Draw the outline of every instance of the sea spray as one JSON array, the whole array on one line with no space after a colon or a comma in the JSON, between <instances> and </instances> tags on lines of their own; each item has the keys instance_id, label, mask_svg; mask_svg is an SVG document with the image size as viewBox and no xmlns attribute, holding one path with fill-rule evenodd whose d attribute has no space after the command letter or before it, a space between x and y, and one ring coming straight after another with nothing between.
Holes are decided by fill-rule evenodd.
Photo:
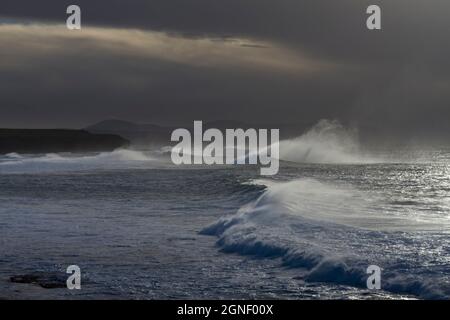
<instances>
[{"instance_id":1,"label":"sea spray","mask_svg":"<svg viewBox=\"0 0 450 320\"><path fill-rule=\"evenodd\" d=\"M362 153L358 137L358 130L354 128L347 128L336 120L324 120L320 121L304 134L296 138L280 141L280 159L293 162L312 163L365 163L375 161Z\"/></svg>"},{"instance_id":2,"label":"sea spray","mask_svg":"<svg viewBox=\"0 0 450 320\"><path fill-rule=\"evenodd\" d=\"M31 173L54 172L79 171L97 169L115 169L135 167L148 167L158 164L157 159L141 151L123 149L119 149L114 151L90 154L74 154L70 153L58 154L53 153L41 155L30 155L8 154L0 161L0 173Z\"/></svg>"},{"instance_id":3,"label":"sea spray","mask_svg":"<svg viewBox=\"0 0 450 320\"><path fill-rule=\"evenodd\" d=\"M415 245L411 244L414 228L420 228L421 224L406 217L400 219L379 211L376 205L379 200L376 196L353 189L349 187L320 182L312 179L300 179L287 182L272 182L266 191L256 200L240 208L236 214L223 217L202 230L201 234L218 236L217 244L223 252L231 252L263 258L279 258L284 267L298 269L298 278L308 282L318 282L366 288L367 267L374 264L380 265L383 270L382 289L394 293L409 294L425 298L440 298L448 296L450 292L450 284L439 282L441 272L438 265L433 272L429 267L423 270L416 263L418 253ZM441 222L437 220L435 224L438 229ZM401 250L401 257L396 254ZM434 259L432 255L428 259Z\"/></svg>"}]
</instances>

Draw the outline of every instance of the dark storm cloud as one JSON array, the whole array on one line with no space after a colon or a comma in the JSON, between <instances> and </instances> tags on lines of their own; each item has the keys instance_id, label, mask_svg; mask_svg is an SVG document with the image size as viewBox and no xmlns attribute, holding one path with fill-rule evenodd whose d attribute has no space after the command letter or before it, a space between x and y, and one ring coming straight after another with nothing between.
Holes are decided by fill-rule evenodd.
<instances>
[{"instance_id":1,"label":"dark storm cloud","mask_svg":"<svg viewBox=\"0 0 450 320\"><path fill-rule=\"evenodd\" d=\"M162 31L191 39L216 38L219 43L229 39L245 39L240 45L243 49L252 49L255 61L264 56L265 48L278 48L275 55L267 55L291 65L293 69L305 62L322 66L313 70L292 72L288 67L274 67L274 61L247 66L244 61L236 62L232 55L241 55L244 51L234 51L223 58L215 51L199 52L212 49L199 45L191 54L201 60L212 56L210 63L201 65L185 59L168 59L162 54L147 56L145 47L140 54L125 53L103 36L97 43L67 39L63 35L57 45L67 46L68 50L58 51L53 47L47 50L48 56L19 62L11 58L10 64L0 61L1 125L18 124L29 114L34 116L25 123L77 125L106 117L120 117L134 120L171 122L195 118L227 118L265 122L274 120L294 122L336 117L369 125L383 125L409 129L419 125L425 130L436 127L446 131L450 110L450 63L446 60L450 53L450 44L448 39L450 3L446 1L399 0L395 1L317 0L302 1L296 0L171 0L149 1L140 0L118 1L79 0L75 2L83 8L83 24L111 27L113 31L124 28ZM6 18L27 18L42 22L61 23L65 21L65 8L73 1L49 0L34 1L2 0L0 15ZM379 4L382 8L383 31L368 31L365 27L366 9L369 4ZM24 44L22 54L27 57L33 55L33 49ZM20 68L32 62L40 65L25 70ZM5 43L0 43L0 49L4 50ZM193 40L187 46L198 44Z\"/></svg>"},{"instance_id":2,"label":"dark storm cloud","mask_svg":"<svg viewBox=\"0 0 450 320\"><path fill-rule=\"evenodd\" d=\"M309 82L320 75L333 72L339 66L302 57L298 53L266 44L258 46L248 45L248 40L218 41L206 39L189 39L170 36L160 33L102 28L86 28L82 34L70 33L62 26L32 26L6 25L0 27L0 40L4 44L3 59L0 64L2 82L8 85L0 87L0 101L2 106L3 120L13 122L28 116L41 123L85 123L87 119L95 121L108 117L153 121L182 121L185 117L203 119L232 118L262 121L269 114L288 112L300 103L311 105L318 102L311 101L307 91L315 87ZM338 91L341 86L333 87L329 90ZM328 97L324 96L318 100L325 101ZM305 89L305 95L297 93Z\"/></svg>"},{"instance_id":3,"label":"dark storm cloud","mask_svg":"<svg viewBox=\"0 0 450 320\"><path fill-rule=\"evenodd\" d=\"M133 27L176 32L194 36L210 35L225 36L248 36L279 41L311 51L317 54L350 59L361 59L374 57L397 58L408 50L419 48L418 41L433 42L438 39L445 40L449 25L447 17L450 9L447 0L434 0L430 1L410 0L385 1L381 0L276 0L126 0L79 0L75 2L82 7L85 23L122 27ZM27 0L3 0L0 13L10 16L20 16L64 22L66 7L74 2L65 0L44 0L31 2ZM384 32L378 34L369 32L365 27L365 11L369 4L379 4L383 10L383 22Z\"/></svg>"}]
</instances>

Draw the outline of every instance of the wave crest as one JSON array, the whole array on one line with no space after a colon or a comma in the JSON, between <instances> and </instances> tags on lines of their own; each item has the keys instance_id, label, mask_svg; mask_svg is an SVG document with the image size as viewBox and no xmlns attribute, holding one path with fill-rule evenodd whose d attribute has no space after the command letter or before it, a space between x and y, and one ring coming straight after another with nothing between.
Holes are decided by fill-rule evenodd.
<instances>
[{"instance_id":1,"label":"wave crest","mask_svg":"<svg viewBox=\"0 0 450 320\"><path fill-rule=\"evenodd\" d=\"M413 248L403 247L405 260L399 264L399 258L396 254L396 250L385 250L399 243L408 243L407 233L372 230L353 225L342 223L356 219L358 224L367 219L371 225L372 211L360 212L363 207L362 200L353 194L345 196L350 191L313 180L306 179L282 183L273 183L259 199L241 208L236 214L224 217L203 229L201 234L218 236L217 245L225 252L231 252L265 258L280 258L284 267L299 268L299 277L306 281L339 284L365 288L367 277L366 271L368 266L374 264L384 268L382 281L384 290L395 293L416 295L425 298L440 298L450 296L450 284L442 279L440 271L424 270L415 269L418 254ZM347 208L355 208L354 212L347 213ZM430 253L429 260L434 259ZM411 275L404 276L405 271ZM346 217L353 217L348 221Z\"/></svg>"},{"instance_id":2,"label":"wave crest","mask_svg":"<svg viewBox=\"0 0 450 320\"><path fill-rule=\"evenodd\" d=\"M358 130L354 128L347 128L336 120L330 120L322 119L317 124L304 134L296 138L280 141L280 159L288 161L304 163L369 163L377 161L361 151L358 135Z\"/></svg>"},{"instance_id":3,"label":"wave crest","mask_svg":"<svg viewBox=\"0 0 450 320\"><path fill-rule=\"evenodd\" d=\"M83 155L77 154L58 154L30 155L8 154L0 161L0 173L33 173L50 172L73 171L95 170L108 169L117 169L143 166L147 166L155 161L155 158L148 156L144 152L125 149L120 149L110 152L104 152L96 154L87 154Z\"/></svg>"}]
</instances>

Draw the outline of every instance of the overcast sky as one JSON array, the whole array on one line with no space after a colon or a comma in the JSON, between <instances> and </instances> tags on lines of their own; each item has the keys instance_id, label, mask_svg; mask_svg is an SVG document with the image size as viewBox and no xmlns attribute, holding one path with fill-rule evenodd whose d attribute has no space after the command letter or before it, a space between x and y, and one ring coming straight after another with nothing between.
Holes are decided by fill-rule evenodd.
<instances>
[{"instance_id":1,"label":"overcast sky","mask_svg":"<svg viewBox=\"0 0 450 320\"><path fill-rule=\"evenodd\" d=\"M140 122L174 124L200 120L225 119L264 123L279 123L312 122L323 118L338 119L362 125L404 130L449 132L450 106L450 6L449 0L370 0L70 0L0 0L0 127L81 127L104 119L115 118ZM82 10L82 31L69 30L65 27L66 9L69 4L78 4ZM366 27L366 9L372 3L382 7L382 31L369 31Z\"/></svg>"}]
</instances>

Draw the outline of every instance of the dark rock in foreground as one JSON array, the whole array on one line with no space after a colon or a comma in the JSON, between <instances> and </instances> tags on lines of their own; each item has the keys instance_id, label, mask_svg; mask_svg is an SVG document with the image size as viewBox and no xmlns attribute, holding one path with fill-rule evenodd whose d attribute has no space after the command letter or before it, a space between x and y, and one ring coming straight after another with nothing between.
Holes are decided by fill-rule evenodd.
<instances>
[{"instance_id":1,"label":"dark rock in foreground","mask_svg":"<svg viewBox=\"0 0 450 320\"><path fill-rule=\"evenodd\" d=\"M125 147L129 145L129 141L117 135L109 134L98 134L90 133L84 130L37 129L0 129L0 154L15 153L36 153L79 152L110 151L121 147Z\"/></svg>"},{"instance_id":2,"label":"dark rock in foreground","mask_svg":"<svg viewBox=\"0 0 450 320\"><path fill-rule=\"evenodd\" d=\"M14 283L29 284L33 284L41 286L43 288L49 289L58 288L67 288L66 279L62 274L42 273L38 272L40 273L35 273L22 275L18 275L10 277L10 281Z\"/></svg>"}]
</instances>

